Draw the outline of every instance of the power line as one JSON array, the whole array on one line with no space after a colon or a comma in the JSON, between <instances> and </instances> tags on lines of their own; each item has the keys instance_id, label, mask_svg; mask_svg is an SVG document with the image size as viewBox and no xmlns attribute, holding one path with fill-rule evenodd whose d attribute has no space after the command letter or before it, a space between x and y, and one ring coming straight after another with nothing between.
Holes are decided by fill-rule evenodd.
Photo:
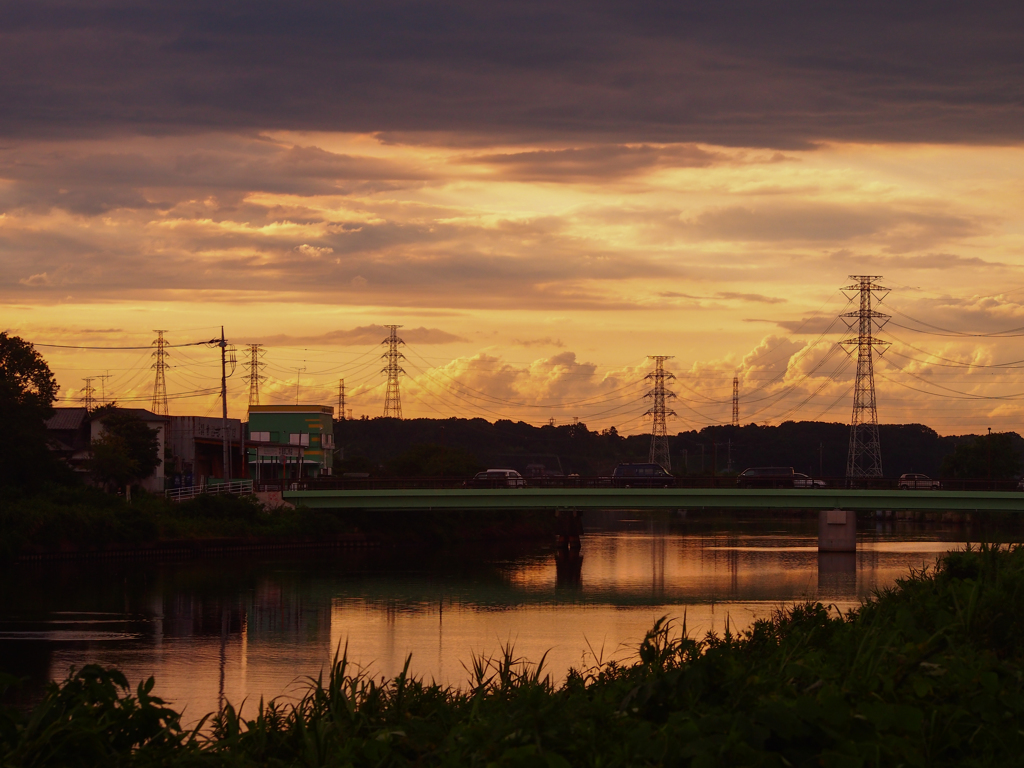
<instances>
[{"instance_id":1,"label":"power line","mask_svg":"<svg viewBox=\"0 0 1024 768\"><path fill-rule=\"evenodd\" d=\"M63 349L92 350L151 350L152 344L148 346L124 346L114 347L61 345L31 342L34 346ZM203 346L217 343L218 339L174 345L164 345L168 348L179 348L195 346Z\"/></svg>"},{"instance_id":2,"label":"power line","mask_svg":"<svg viewBox=\"0 0 1024 768\"><path fill-rule=\"evenodd\" d=\"M652 407L644 414L652 417L652 435L649 457L649 462L659 464L667 470L671 470L671 460L668 442L667 417L676 413L667 407L666 400L676 395L665 387L665 382L674 378L673 373L664 371L664 362L673 356L649 356L655 363L655 370L644 377L653 382L653 388L644 396L652 399Z\"/></svg>"},{"instance_id":3,"label":"power line","mask_svg":"<svg viewBox=\"0 0 1024 768\"><path fill-rule=\"evenodd\" d=\"M151 344L156 346L156 350L151 355L157 359L150 368L155 369L155 378L151 411L158 415L169 416L169 410L165 374L167 366L166 361L167 352L166 351L167 343L164 338L165 330L155 330L159 337Z\"/></svg>"},{"instance_id":4,"label":"power line","mask_svg":"<svg viewBox=\"0 0 1024 768\"><path fill-rule=\"evenodd\" d=\"M388 350L382 357L387 360L387 366L381 371L387 374L387 389L383 417L402 419L402 411L400 393L399 377L404 372L400 366L400 360L405 358L399 351L399 346L405 343L397 336L397 330L401 325L386 325L390 332L388 338L381 343L388 345Z\"/></svg>"},{"instance_id":5,"label":"power line","mask_svg":"<svg viewBox=\"0 0 1024 768\"><path fill-rule=\"evenodd\" d=\"M846 477L881 477L883 473L878 429L877 406L873 367L873 348L878 347L884 348L890 344L872 335L876 326L883 327L889 316L872 309L872 297L879 293L884 297L889 290L876 283L880 276L850 275L855 282L843 291L856 291L859 295L859 310L842 315L852 321L849 326L857 325L857 336L839 342L845 346L857 346L857 365Z\"/></svg>"},{"instance_id":6,"label":"power line","mask_svg":"<svg viewBox=\"0 0 1024 768\"><path fill-rule=\"evenodd\" d=\"M261 344L249 344L249 360L244 363L249 372L244 378L249 384L249 406L260 405L260 383L266 381L267 377L261 374L261 370L266 365L261 359L265 352Z\"/></svg>"}]
</instances>

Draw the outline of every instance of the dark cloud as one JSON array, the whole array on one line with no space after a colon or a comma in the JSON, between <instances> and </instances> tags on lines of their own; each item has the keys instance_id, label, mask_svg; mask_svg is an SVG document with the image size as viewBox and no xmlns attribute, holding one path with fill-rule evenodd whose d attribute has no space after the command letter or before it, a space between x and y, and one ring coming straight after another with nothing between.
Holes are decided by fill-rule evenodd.
<instances>
[{"instance_id":1,"label":"dark cloud","mask_svg":"<svg viewBox=\"0 0 1024 768\"><path fill-rule=\"evenodd\" d=\"M0 178L11 183L0 191L0 211L22 208L37 210L58 208L85 215L99 215L115 209L151 209L165 212L186 201L199 200L203 218L216 216L218 210L239 209L246 194L258 192L301 196L367 194L422 183L431 177L424 171L387 160L329 152L316 147L290 146L255 137L206 135L199 146L190 139L134 139L115 149L110 142L0 147ZM215 209L205 202L216 202Z\"/></svg>"},{"instance_id":2,"label":"dark cloud","mask_svg":"<svg viewBox=\"0 0 1024 768\"><path fill-rule=\"evenodd\" d=\"M1024 127L1024 5L1008 2L823 3L806 0L785 4L735 0L723 2L649 2L502 0L485 3L456 0L345 2L246 0L158 2L154 0L4 2L0 35L0 133L10 136L83 135L281 128L336 131L439 132L497 137L597 136L622 140L797 147L825 139L879 141L1017 142Z\"/></svg>"},{"instance_id":3,"label":"dark cloud","mask_svg":"<svg viewBox=\"0 0 1024 768\"><path fill-rule=\"evenodd\" d=\"M600 181L630 176L655 168L686 167L706 167L721 159L720 155L689 145L669 146L665 147L606 145L593 147L533 151L476 156L466 162L496 166L503 178L525 181L554 181L565 182Z\"/></svg>"},{"instance_id":4,"label":"dark cloud","mask_svg":"<svg viewBox=\"0 0 1024 768\"><path fill-rule=\"evenodd\" d=\"M389 336L389 330L382 325L370 325L347 329L340 329L320 334L306 336L280 335L263 337L262 342L269 346L297 346L311 344L338 346L364 346L382 343ZM399 329L399 335L405 342L423 345L465 342L464 338L436 328L421 327L415 328Z\"/></svg>"},{"instance_id":5,"label":"dark cloud","mask_svg":"<svg viewBox=\"0 0 1024 768\"><path fill-rule=\"evenodd\" d=\"M838 242L869 238L884 239L884 249L897 252L922 247L951 238L965 237L982 233L989 223L941 210L910 210L897 205L885 206L872 204L846 205L806 202L800 204L785 203L769 204L758 207L734 206L710 210L682 223L683 228L699 239L745 242Z\"/></svg>"},{"instance_id":6,"label":"dark cloud","mask_svg":"<svg viewBox=\"0 0 1024 768\"><path fill-rule=\"evenodd\" d=\"M718 292L715 297L730 300L736 300L755 303L762 303L771 304L786 303L787 300L783 298L767 296L760 294L752 293Z\"/></svg>"},{"instance_id":7,"label":"dark cloud","mask_svg":"<svg viewBox=\"0 0 1024 768\"><path fill-rule=\"evenodd\" d=\"M855 260L862 265L877 265L877 269L887 269L940 270L969 267L1004 267L1009 266L1003 262L989 261L976 257L965 257L948 253L930 253L921 255L879 256L858 255ZM851 262L851 254L846 251L841 251L831 255L832 260L847 263Z\"/></svg>"},{"instance_id":8,"label":"dark cloud","mask_svg":"<svg viewBox=\"0 0 1024 768\"><path fill-rule=\"evenodd\" d=\"M551 347L562 348L566 345L559 339L551 337L541 337L543 338L523 339L515 339L511 342L515 345L526 348L535 347Z\"/></svg>"},{"instance_id":9,"label":"dark cloud","mask_svg":"<svg viewBox=\"0 0 1024 768\"><path fill-rule=\"evenodd\" d=\"M819 335L831 329L837 333L844 331L846 327L840 323L836 323L836 317L825 315L811 315L806 317L791 320L765 319L749 318L744 322L759 323L768 323L773 324L795 335Z\"/></svg>"}]
</instances>

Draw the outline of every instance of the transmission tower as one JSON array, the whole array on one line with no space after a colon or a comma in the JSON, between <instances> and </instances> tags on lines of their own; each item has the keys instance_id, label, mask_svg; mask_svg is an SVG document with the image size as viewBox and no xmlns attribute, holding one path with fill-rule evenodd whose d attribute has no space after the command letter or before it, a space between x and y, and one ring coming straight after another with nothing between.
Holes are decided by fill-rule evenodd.
<instances>
[{"instance_id":1,"label":"transmission tower","mask_svg":"<svg viewBox=\"0 0 1024 768\"><path fill-rule=\"evenodd\" d=\"M872 309L872 297L878 304L890 290L875 283L882 276L851 275L850 279L856 282L842 289L850 301L859 294L859 310L843 314L850 331L857 327L857 336L844 339L840 343L849 350L856 346L857 363L846 478L867 477L881 477L883 473L879 438L875 388L873 373L873 347L880 348L879 355L890 344L874 336L873 332L882 328L890 316Z\"/></svg>"},{"instance_id":2,"label":"transmission tower","mask_svg":"<svg viewBox=\"0 0 1024 768\"><path fill-rule=\"evenodd\" d=\"M344 379L340 379L339 381L338 404L339 420L345 420L346 394Z\"/></svg>"},{"instance_id":3,"label":"transmission tower","mask_svg":"<svg viewBox=\"0 0 1024 768\"><path fill-rule=\"evenodd\" d=\"M644 414L652 416L652 437L649 462L658 463L667 470L671 469L670 453L668 444L667 417L676 415L674 411L668 408L666 404L667 399L677 397L674 393L666 389L665 384L666 380L675 378L673 374L664 370L664 362L673 356L649 356L655 363L655 370L644 377L653 381L653 389L644 396L653 399L652 407Z\"/></svg>"},{"instance_id":4,"label":"transmission tower","mask_svg":"<svg viewBox=\"0 0 1024 768\"><path fill-rule=\"evenodd\" d=\"M94 389L92 385L93 378L84 378L85 386L83 390L82 397L84 407L89 411L93 410L95 404Z\"/></svg>"},{"instance_id":5,"label":"transmission tower","mask_svg":"<svg viewBox=\"0 0 1024 768\"><path fill-rule=\"evenodd\" d=\"M243 377L249 382L249 406L260 405L260 399L259 387L261 382L266 381L267 377L262 375L260 372L265 365L261 360L265 353L262 344L249 344L249 360L244 363L249 372L247 376Z\"/></svg>"},{"instance_id":6,"label":"transmission tower","mask_svg":"<svg viewBox=\"0 0 1024 768\"><path fill-rule=\"evenodd\" d=\"M381 358L387 360L387 367L381 370L387 374L387 387L385 405L383 416L402 419L402 412L400 396L399 378L404 372L399 363L404 357L399 351L399 345L405 344L397 335L397 330L401 325L386 325L390 332L390 336L381 343L388 345L388 351Z\"/></svg>"},{"instance_id":7,"label":"transmission tower","mask_svg":"<svg viewBox=\"0 0 1024 768\"><path fill-rule=\"evenodd\" d=\"M734 376L732 384L732 417L731 422L733 426L738 427L739 425L739 383L738 376Z\"/></svg>"},{"instance_id":8,"label":"transmission tower","mask_svg":"<svg viewBox=\"0 0 1024 768\"><path fill-rule=\"evenodd\" d=\"M165 330L156 330L158 337L152 344L156 346L156 350L151 355L157 359L151 367L155 370L155 378L151 411L158 415L169 416L169 408L168 404L165 373L167 366L166 359L168 355L166 351L167 343L164 337Z\"/></svg>"}]
</instances>

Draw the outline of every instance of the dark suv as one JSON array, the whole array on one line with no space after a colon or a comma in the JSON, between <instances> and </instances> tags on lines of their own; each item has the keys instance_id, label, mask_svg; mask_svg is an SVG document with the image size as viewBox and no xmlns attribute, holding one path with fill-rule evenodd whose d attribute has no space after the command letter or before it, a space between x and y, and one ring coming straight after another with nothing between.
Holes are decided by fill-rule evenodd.
<instances>
[{"instance_id":1,"label":"dark suv","mask_svg":"<svg viewBox=\"0 0 1024 768\"><path fill-rule=\"evenodd\" d=\"M612 484L617 487L676 487L676 478L657 463L625 463L617 465L612 474Z\"/></svg>"},{"instance_id":2,"label":"dark suv","mask_svg":"<svg viewBox=\"0 0 1024 768\"><path fill-rule=\"evenodd\" d=\"M794 488L794 472L793 467L753 467L745 470L737 476L737 487L742 488Z\"/></svg>"}]
</instances>

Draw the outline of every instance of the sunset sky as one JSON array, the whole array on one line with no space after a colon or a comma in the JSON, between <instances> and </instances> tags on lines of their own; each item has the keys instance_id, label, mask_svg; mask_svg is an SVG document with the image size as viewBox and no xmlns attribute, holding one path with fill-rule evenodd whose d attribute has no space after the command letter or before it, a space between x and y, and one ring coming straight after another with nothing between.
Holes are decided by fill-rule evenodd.
<instances>
[{"instance_id":1,"label":"sunset sky","mask_svg":"<svg viewBox=\"0 0 1024 768\"><path fill-rule=\"evenodd\" d=\"M879 308L893 319L878 335L893 344L876 366L880 422L924 422L943 434L1024 429L1024 6L1010 3L832 3L393 2L42 2L3 5L0 52L0 327L39 344L144 349L78 350L39 346L59 378L61 405L80 404L84 377L121 403L148 407L154 385L149 345L161 328L173 346L226 334L242 359L248 343L265 344L262 402L335 403L341 378L356 417L383 412L383 324L402 324L404 416L481 416L646 431L648 355L673 355L674 432L729 421L733 375L740 377L740 421L849 420L855 364L835 343L851 335L837 316L854 309L841 290L855 274L876 274L891 291ZM218 415L219 351L196 346L171 349L168 389L173 414ZM230 416L245 418L248 390L241 364L229 381Z\"/></svg>"}]
</instances>

